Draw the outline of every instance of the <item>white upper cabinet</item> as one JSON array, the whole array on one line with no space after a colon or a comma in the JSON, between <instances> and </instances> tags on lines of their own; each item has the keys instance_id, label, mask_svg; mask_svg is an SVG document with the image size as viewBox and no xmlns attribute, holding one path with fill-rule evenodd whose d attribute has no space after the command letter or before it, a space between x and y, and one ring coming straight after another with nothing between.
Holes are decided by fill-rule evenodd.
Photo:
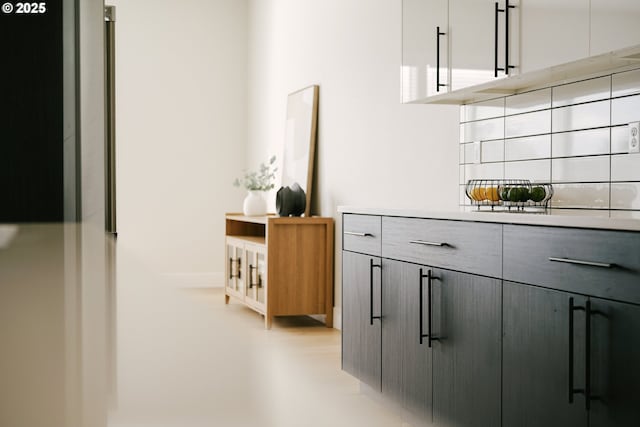
<instances>
[{"instance_id":1,"label":"white upper cabinet","mask_svg":"<svg viewBox=\"0 0 640 427\"><path fill-rule=\"evenodd\" d=\"M456 90L490 81L499 78L519 73L519 24L520 17L519 0L501 0L497 2L493 0L450 0L449 24L451 57L451 89Z\"/></svg>"},{"instance_id":2,"label":"white upper cabinet","mask_svg":"<svg viewBox=\"0 0 640 427\"><path fill-rule=\"evenodd\" d=\"M449 91L448 52L448 0L402 0L402 66L401 70L402 88L402 102L407 103Z\"/></svg>"},{"instance_id":3,"label":"white upper cabinet","mask_svg":"<svg viewBox=\"0 0 640 427\"><path fill-rule=\"evenodd\" d=\"M521 0L520 10L521 16L521 72L526 72L543 69L552 66L584 58L589 55L589 0ZM595 1L609 2L613 0L591 0L592 4ZM640 5L640 0L630 0L637 1Z\"/></svg>"},{"instance_id":4,"label":"white upper cabinet","mask_svg":"<svg viewBox=\"0 0 640 427\"><path fill-rule=\"evenodd\" d=\"M597 55L640 44L640 0L591 0L591 22L590 55Z\"/></svg>"}]
</instances>

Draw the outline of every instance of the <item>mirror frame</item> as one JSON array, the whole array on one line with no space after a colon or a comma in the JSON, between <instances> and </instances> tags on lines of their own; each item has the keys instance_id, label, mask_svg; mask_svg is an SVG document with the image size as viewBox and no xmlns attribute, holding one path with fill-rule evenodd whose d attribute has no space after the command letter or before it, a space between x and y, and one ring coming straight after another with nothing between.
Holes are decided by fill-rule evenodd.
<instances>
[{"instance_id":1,"label":"mirror frame","mask_svg":"<svg viewBox=\"0 0 640 427\"><path fill-rule=\"evenodd\" d=\"M304 189L306 197L306 203L304 217L311 217L311 196L313 188L313 180L317 132L317 123L318 107L319 89L319 85L311 85L296 91L289 94L287 100L287 111L286 118L287 122L292 118L296 120L310 120L309 127L310 130L309 135L304 135L299 138L295 138L296 135L288 135L289 127L285 123L285 137L283 151L282 176L285 177L285 173L287 169L286 163L287 141L292 140L296 143L296 139L300 139L300 143L308 144L307 174ZM305 97L306 93L312 93L311 117L292 117L291 105L295 97L301 96ZM292 185L294 182L287 182L283 179L282 185ZM299 182L301 186L304 184Z\"/></svg>"}]
</instances>

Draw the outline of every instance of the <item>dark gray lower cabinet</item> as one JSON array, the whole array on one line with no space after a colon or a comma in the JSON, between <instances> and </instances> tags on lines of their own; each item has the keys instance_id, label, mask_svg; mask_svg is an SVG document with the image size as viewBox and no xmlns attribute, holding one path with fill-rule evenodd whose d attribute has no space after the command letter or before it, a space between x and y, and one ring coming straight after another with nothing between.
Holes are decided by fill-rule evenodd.
<instances>
[{"instance_id":1,"label":"dark gray lower cabinet","mask_svg":"<svg viewBox=\"0 0 640 427\"><path fill-rule=\"evenodd\" d=\"M640 425L640 306L614 302L591 297L592 316L591 321L591 395L592 399L589 417L591 427L636 427Z\"/></svg>"},{"instance_id":2,"label":"dark gray lower cabinet","mask_svg":"<svg viewBox=\"0 0 640 427\"><path fill-rule=\"evenodd\" d=\"M503 360L503 427L535 427L539 426L558 427L628 427L640 425L640 369L636 368L640 361L640 307L591 297L504 281ZM571 389L575 390L571 403L569 397ZM587 318L587 303L590 314Z\"/></svg>"},{"instance_id":3,"label":"dark gray lower cabinet","mask_svg":"<svg viewBox=\"0 0 640 427\"><path fill-rule=\"evenodd\" d=\"M381 285L380 258L344 251L342 260L343 280L342 357L342 368L362 381L379 391L381 386L381 324L380 319Z\"/></svg>"},{"instance_id":4,"label":"dark gray lower cabinet","mask_svg":"<svg viewBox=\"0 0 640 427\"><path fill-rule=\"evenodd\" d=\"M588 298L563 292L508 282L503 284L503 427L585 427L587 423L584 394L574 394L573 404L569 403L569 375L573 375L573 389L584 389L585 367L585 310L570 311L570 297L576 307L584 308ZM573 374L569 369L570 344L573 344ZM573 328L570 329L570 318L573 314ZM573 343L569 337L569 333L573 333Z\"/></svg>"},{"instance_id":5,"label":"dark gray lower cabinet","mask_svg":"<svg viewBox=\"0 0 640 427\"><path fill-rule=\"evenodd\" d=\"M384 259L382 266L382 393L399 403L418 419L440 426L500 427L500 397L501 339L500 334L501 280L494 279ZM434 340L429 348L428 334L430 321ZM431 272L431 296L429 292L429 272Z\"/></svg>"},{"instance_id":6,"label":"dark gray lower cabinet","mask_svg":"<svg viewBox=\"0 0 640 427\"><path fill-rule=\"evenodd\" d=\"M438 340L433 343L433 418L436 426L490 427L501 426L501 280L433 268L433 333Z\"/></svg>"},{"instance_id":7,"label":"dark gray lower cabinet","mask_svg":"<svg viewBox=\"0 0 640 427\"><path fill-rule=\"evenodd\" d=\"M383 264L382 368L382 391L413 414L415 418L430 424L432 417L432 365L431 350L426 339L421 340L420 324L421 320L426 333L427 321L427 310L429 303L426 279L420 277L421 270L426 276L428 269L414 264L384 259ZM422 312L420 310L420 285L423 289Z\"/></svg>"}]
</instances>

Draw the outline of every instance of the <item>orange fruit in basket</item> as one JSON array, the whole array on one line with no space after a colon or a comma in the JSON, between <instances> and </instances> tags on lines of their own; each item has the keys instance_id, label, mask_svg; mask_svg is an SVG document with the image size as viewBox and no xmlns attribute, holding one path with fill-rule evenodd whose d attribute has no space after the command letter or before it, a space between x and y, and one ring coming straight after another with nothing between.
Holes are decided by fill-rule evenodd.
<instances>
[{"instance_id":1,"label":"orange fruit in basket","mask_svg":"<svg viewBox=\"0 0 640 427\"><path fill-rule=\"evenodd\" d=\"M478 201L483 201L486 197L485 192L485 188L483 187L476 187L472 189L471 196L473 200Z\"/></svg>"},{"instance_id":2,"label":"orange fruit in basket","mask_svg":"<svg viewBox=\"0 0 640 427\"><path fill-rule=\"evenodd\" d=\"M500 200L497 187L486 187L485 190L485 198L491 201L495 202Z\"/></svg>"}]
</instances>

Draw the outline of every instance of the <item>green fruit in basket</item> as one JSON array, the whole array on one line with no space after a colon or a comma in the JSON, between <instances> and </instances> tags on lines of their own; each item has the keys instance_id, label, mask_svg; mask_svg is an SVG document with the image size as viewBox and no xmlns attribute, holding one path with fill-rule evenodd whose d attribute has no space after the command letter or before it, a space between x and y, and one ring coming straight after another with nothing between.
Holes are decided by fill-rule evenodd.
<instances>
[{"instance_id":1,"label":"green fruit in basket","mask_svg":"<svg viewBox=\"0 0 640 427\"><path fill-rule=\"evenodd\" d=\"M526 202L528 201L530 197L530 193L527 187L522 187L520 193L520 202Z\"/></svg>"},{"instance_id":2,"label":"green fruit in basket","mask_svg":"<svg viewBox=\"0 0 640 427\"><path fill-rule=\"evenodd\" d=\"M520 187L511 187L508 193L508 200L512 202L519 202L521 198L522 194L522 188Z\"/></svg>"},{"instance_id":3,"label":"green fruit in basket","mask_svg":"<svg viewBox=\"0 0 640 427\"><path fill-rule=\"evenodd\" d=\"M511 188L512 187L501 187L499 195L501 200L505 201L509 201L509 192Z\"/></svg>"},{"instance_id":4,"label":"green fruit in basket","mask_svg":"<svg viewBox=\"0 0 640 427\"><path fill-rule=\"evenodd\" d=\"M546 192L543 186L537 186L532 188L530 196L531 200L535 202L541 202L546 196Z\"/></svg>"}]
</instances>

